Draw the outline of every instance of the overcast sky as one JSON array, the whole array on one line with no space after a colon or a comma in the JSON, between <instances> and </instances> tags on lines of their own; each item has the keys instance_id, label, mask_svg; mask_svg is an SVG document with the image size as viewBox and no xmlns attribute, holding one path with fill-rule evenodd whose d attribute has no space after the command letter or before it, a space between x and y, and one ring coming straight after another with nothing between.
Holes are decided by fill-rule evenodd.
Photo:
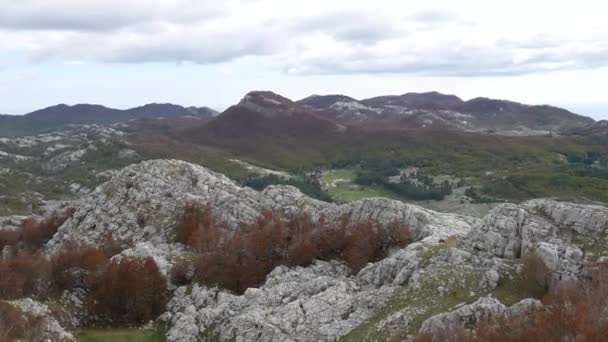
<instances>
[{"instance_id":1,"label":"overcast sky","mask_svg":"<svg viewBox=\"0 0 608 342\"><path fill-rule=\"evenodd\" d=\"M222 109L236 102L248 91L258 89L271 90L294 99L316 94L340 93L359 98L381 95L435 90L455 94L465 99L480 96L500 98L535 104L551 103L598 118L608 118L608 9L603 1L520 0L504 1L471 0L421 1L387 0L360 1L352 0L223 0L0 0L0 113L18 114L58 103L98 103L113 107L126 108L150 102L169 102Z\"/></svg>"}]
</instances>

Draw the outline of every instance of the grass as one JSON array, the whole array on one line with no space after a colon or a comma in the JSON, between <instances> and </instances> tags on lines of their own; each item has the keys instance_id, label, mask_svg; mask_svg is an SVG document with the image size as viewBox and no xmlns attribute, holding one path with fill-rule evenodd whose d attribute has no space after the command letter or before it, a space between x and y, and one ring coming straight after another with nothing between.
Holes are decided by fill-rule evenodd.
<instances>
[{"instance_id":1,"label":"grass","mask_svg":"<svg viewBox=\"0 0 608 342\"><path fill-rule=\"evenodd\" d=\"M354 183L353 181L356 176L356 171L353 169L336 169L325 172L321 178L321 182L323 185L325 191L331 195L333 199L339 202L349 202L372 197L381 197L402 200L402 198L381 186L362 186Z\"/></svg>"},{"instance_id":2,"label":"grass","mask_svg":"<svg viewBox=\"0 0 608 342\"><path fill-rule=\"evenodd\" d=\"M603 232L594 238L578 236L573 232L572 242L580 248L584 252L585 256L589 261L594 262L603 257L608 256L608 232Z\"/></svg>"},{"instance_id":3,"label":"grass","mask_svg":"<svg viewBox=\"0 0 608 342\"><path fill-rule=\"evenodd\" d=\"M164 342L166 339L163 333L158 331L143 331L139 329L87 329L89 330L84 330L79 334L77 338L79 342Z\"/></svg>"},{"instance_id":4,"label":"grass","mask_svg":"<svg viewBox=\"0 0 608 342\"><path fill-rule=\"evenodd\" d=\"M536 292L530 291L530 287L526 285L522 275L516 273L514 269L509 272L502 274L498 286L492 291L492 295L505 305L509 306L527 298L536 298L540 295ZM511 261L515 267L524 263L521 259L516 259Z\"/></svg>"},{"instance_id":5,"label":"grass","mask_svg":"<svg viewBox=\"0 0 608 342\"><path fill-rule=\"evenodd\" d=\"M370 318L343 337L340 341L384 341L396 337L402 338L416 333L426 319L436 314L447 311L459 304L473 302L481 295L479 285L479 276L474 270L460 266L456 266L448 269L431 270L420 281L420 286L414 287L410 286L397 290L385 306L380 309ZM391 325L382 325L380 324L395 313L401 313L405 316L403 324ZM437 291L440 286L446 289L441 292Z\"/></svg>"},{"instance_id":6,"label":"grass","mask_svg":"<svg viewBox=\"0 0 608 342\"><path fill-rule=\"evenodd\" d=\"M422 252L420 256L421 261L423 265L428 265L431 259L438 255L443 251L451 248L456 246L459 240L457 236L452 236L444 241L436 245L430 247Z\"/></svg>"}]
</instances>

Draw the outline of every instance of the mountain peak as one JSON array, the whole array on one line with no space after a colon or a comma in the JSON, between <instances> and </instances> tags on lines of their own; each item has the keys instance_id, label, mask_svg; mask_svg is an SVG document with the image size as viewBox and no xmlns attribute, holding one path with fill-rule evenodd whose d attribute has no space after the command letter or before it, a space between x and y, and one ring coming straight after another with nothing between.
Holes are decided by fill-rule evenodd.
<instances>
[{"instance_id":1,"label":"mountain peak","mask_svg":"<svg viewBox=\"0 0 608 342\"><path fill-rule=\"evenodd\" d=\"M262 113L267 116L286 115L291 115L295 109L295 103L289 99L273 92L269 91L251 91L245 95L238 105L240 106L259 113Z\"/></svg>"}]
</instances>

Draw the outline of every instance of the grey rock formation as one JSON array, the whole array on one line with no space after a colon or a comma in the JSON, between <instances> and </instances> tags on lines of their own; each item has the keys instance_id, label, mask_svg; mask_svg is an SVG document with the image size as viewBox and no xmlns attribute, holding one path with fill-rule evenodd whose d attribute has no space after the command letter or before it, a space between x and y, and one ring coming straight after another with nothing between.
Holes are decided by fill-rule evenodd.
<instances>
[{"instance_id":1,"label":"grey rock formation","mask_svg":"<svg viewBox=\"0 0 608 342\"><path fill-rule=\"evenodd\" d=\"M291 269L284 267L278 267L269 275L264 286L257 289L250 288L240 297L214 289L210 289L196 285L188 292L185 287L179 288L169 304L169 314L165 317L172 327L168 333L168 341L198 341L205 337L216 336L221 341L333 341L338 339L369 316L373 310L381 306L391 293L388 288L378 290L373 287L363 287L349 276L350 270L341 263L317 261L314 265L304 268L299 267Z\"/></svg>"},{"instance_id":2,"label":"grey rock formation","mask_svg":"<svg viewBox=\"0 0 608 342\"><path fill-rule=\"evenodd\" d=\"M500 205L483 218L482 222L475 226L463 242L464 246L487 255L506 259L522 258L534 253L540 256L548 267L553 272L552 281L575 278L580 272L585 260L591 257L596 258L601 255L593 255L593 246L605 243L608 226L608 208L596 205L583 205L568 203L547 199L539 199L526 202L521 205L509 204Z\"/></svg>"},{"instance_id":3,"label":"grey rock formation","mask_svg":"<svg viewBox=\"0 0 608 342\"><path fill-rule=\"evenodd\" d=\"M33 319L41 319L42 321L41 331L31 331L34 338L40 337L44 340L63 342L67 342L76 341L73 335L65 330L52 315L51 311L47 305L28 298L11 301L6 302L20 311L25 315L30 317Z\"/></svg>"},{"instance_id":4,"label":"grey rock formation","mask_svg":"<svg viewBox=\"0 0 608 342\"><path fill-rule=\"evenodd\" d=\"M153 160L130 166L117 173L113 178L74 204L77 209L73 217L64 224L49 244L49 248L55 248L64 241L74 241L89 244L99 244L107 233L131 248L141 244L147 244L149 248L165 250L168 254L174 246L175 228L186 204L194 202L209 205L213 210L214 216L229 229L236 229L239 223L252 223L264 209L278 209L288 212L305 212L315 219L337 220L347 215L353 223L373 219L384 224L398 222L410 225L415 235L419 237L452 235L457 234L463 235L477 219L454 214L442 214L397 201L378 198L362 200L342 205L331 204L309 198L292 186L271 186L260 192L247 188L241 188L226 177L200 166L177 160Z\"/></svg>"},{"instance_id":5,"label":"grey rock formation","mask_svg":"<svg viewBox=\"0 0 608 342\"><path fill-rule=\"evenodd\" d=\"M175 160L152 160L129 166L113 174L110 180L75 203L76 213L59 230L47 247L52 252L67 240L97 245L109 233L126 248L119 256L152 256L164 272L168 272L175 258L184 253L184 247L175 242L175 229L186 205L193 202L210 206L218 220L224 223L226 234L231 234L240 224L253 222L264 209L279 209L287 213L304 212L316 220L337 221L346 216L354 223L374 219L384 225L397 222L410 225L417 241L402 249L397 249L384 259L368 265L355 275L342 263L318 261L309 267L277 267L259 289L248 289L242 296L197 285L176 288L163 318L168 324L169 341L200 341L214 339L226 341L334 341L349 333L397 295L400 302L383 317L379 317L373 328L379 331L412 324L429 313L452 293L458 293L467 302L474 302L428 320L421 331L434 331L439 325L525 311L538 305L527 300L509 309L492 298L485 298L514 267L508 260L536 253L546 262L556 281L578 277L585 260L590 259L590 244L602 242L608 225L608 209L601 206L586 206L547 200L534 200L519 205L501 204L482 219L460 215L439 213L393 200L374 198L338 205L311 199L292 186L271 186L260 192L238 186L228 178L197 165ZM430 305L417 301L422 296Z\"/></svg>"},{"instance_id":6,"label":"grey rock formation","mask_svg":"<svg viewBox=\"0 0 608 342\"><path fill-rule=\"evenodd\" d=\"M443 341L447 336L444 335L447 329L454 327L461 327L466 324L473 324L481 320L500 317L520 315L540 309L542 305L540 301L532 299L526 299L519 302L510 307L506 306L496 299L489 297L481 297L476 302L469 304L460 306L451 311L433 316L423 322L419 333L430 335L434 341Z\"/></svg>"}]
</instances>

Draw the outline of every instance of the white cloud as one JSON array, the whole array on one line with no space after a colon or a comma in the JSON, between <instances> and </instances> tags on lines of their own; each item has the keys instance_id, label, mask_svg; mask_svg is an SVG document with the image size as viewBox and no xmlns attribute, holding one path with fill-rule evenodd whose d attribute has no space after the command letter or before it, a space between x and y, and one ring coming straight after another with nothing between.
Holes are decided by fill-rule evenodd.
<instances>
[{"instance_id":1,"label":"white cloud","mask_svg":"<svg viewBox=\"0 0 608 342\"><path fill-rule=\"evenodd\" d=\"M604 19L605 5L598 1L525 1L493 2L479 0L457 1L413 1L380 0L372 1L316 0L297 2L279 0L219 1L175 0L87 0L9 0L0 7L0 48L27 56L30 61L60 60L109 63L178 62L186 61L203 64L229 61L247 56L263 56L279 69L299 74L395 73L450 76L513 75L568 69L587 69L608 65L608 21Z\"/></svg>"}]
</instances>

